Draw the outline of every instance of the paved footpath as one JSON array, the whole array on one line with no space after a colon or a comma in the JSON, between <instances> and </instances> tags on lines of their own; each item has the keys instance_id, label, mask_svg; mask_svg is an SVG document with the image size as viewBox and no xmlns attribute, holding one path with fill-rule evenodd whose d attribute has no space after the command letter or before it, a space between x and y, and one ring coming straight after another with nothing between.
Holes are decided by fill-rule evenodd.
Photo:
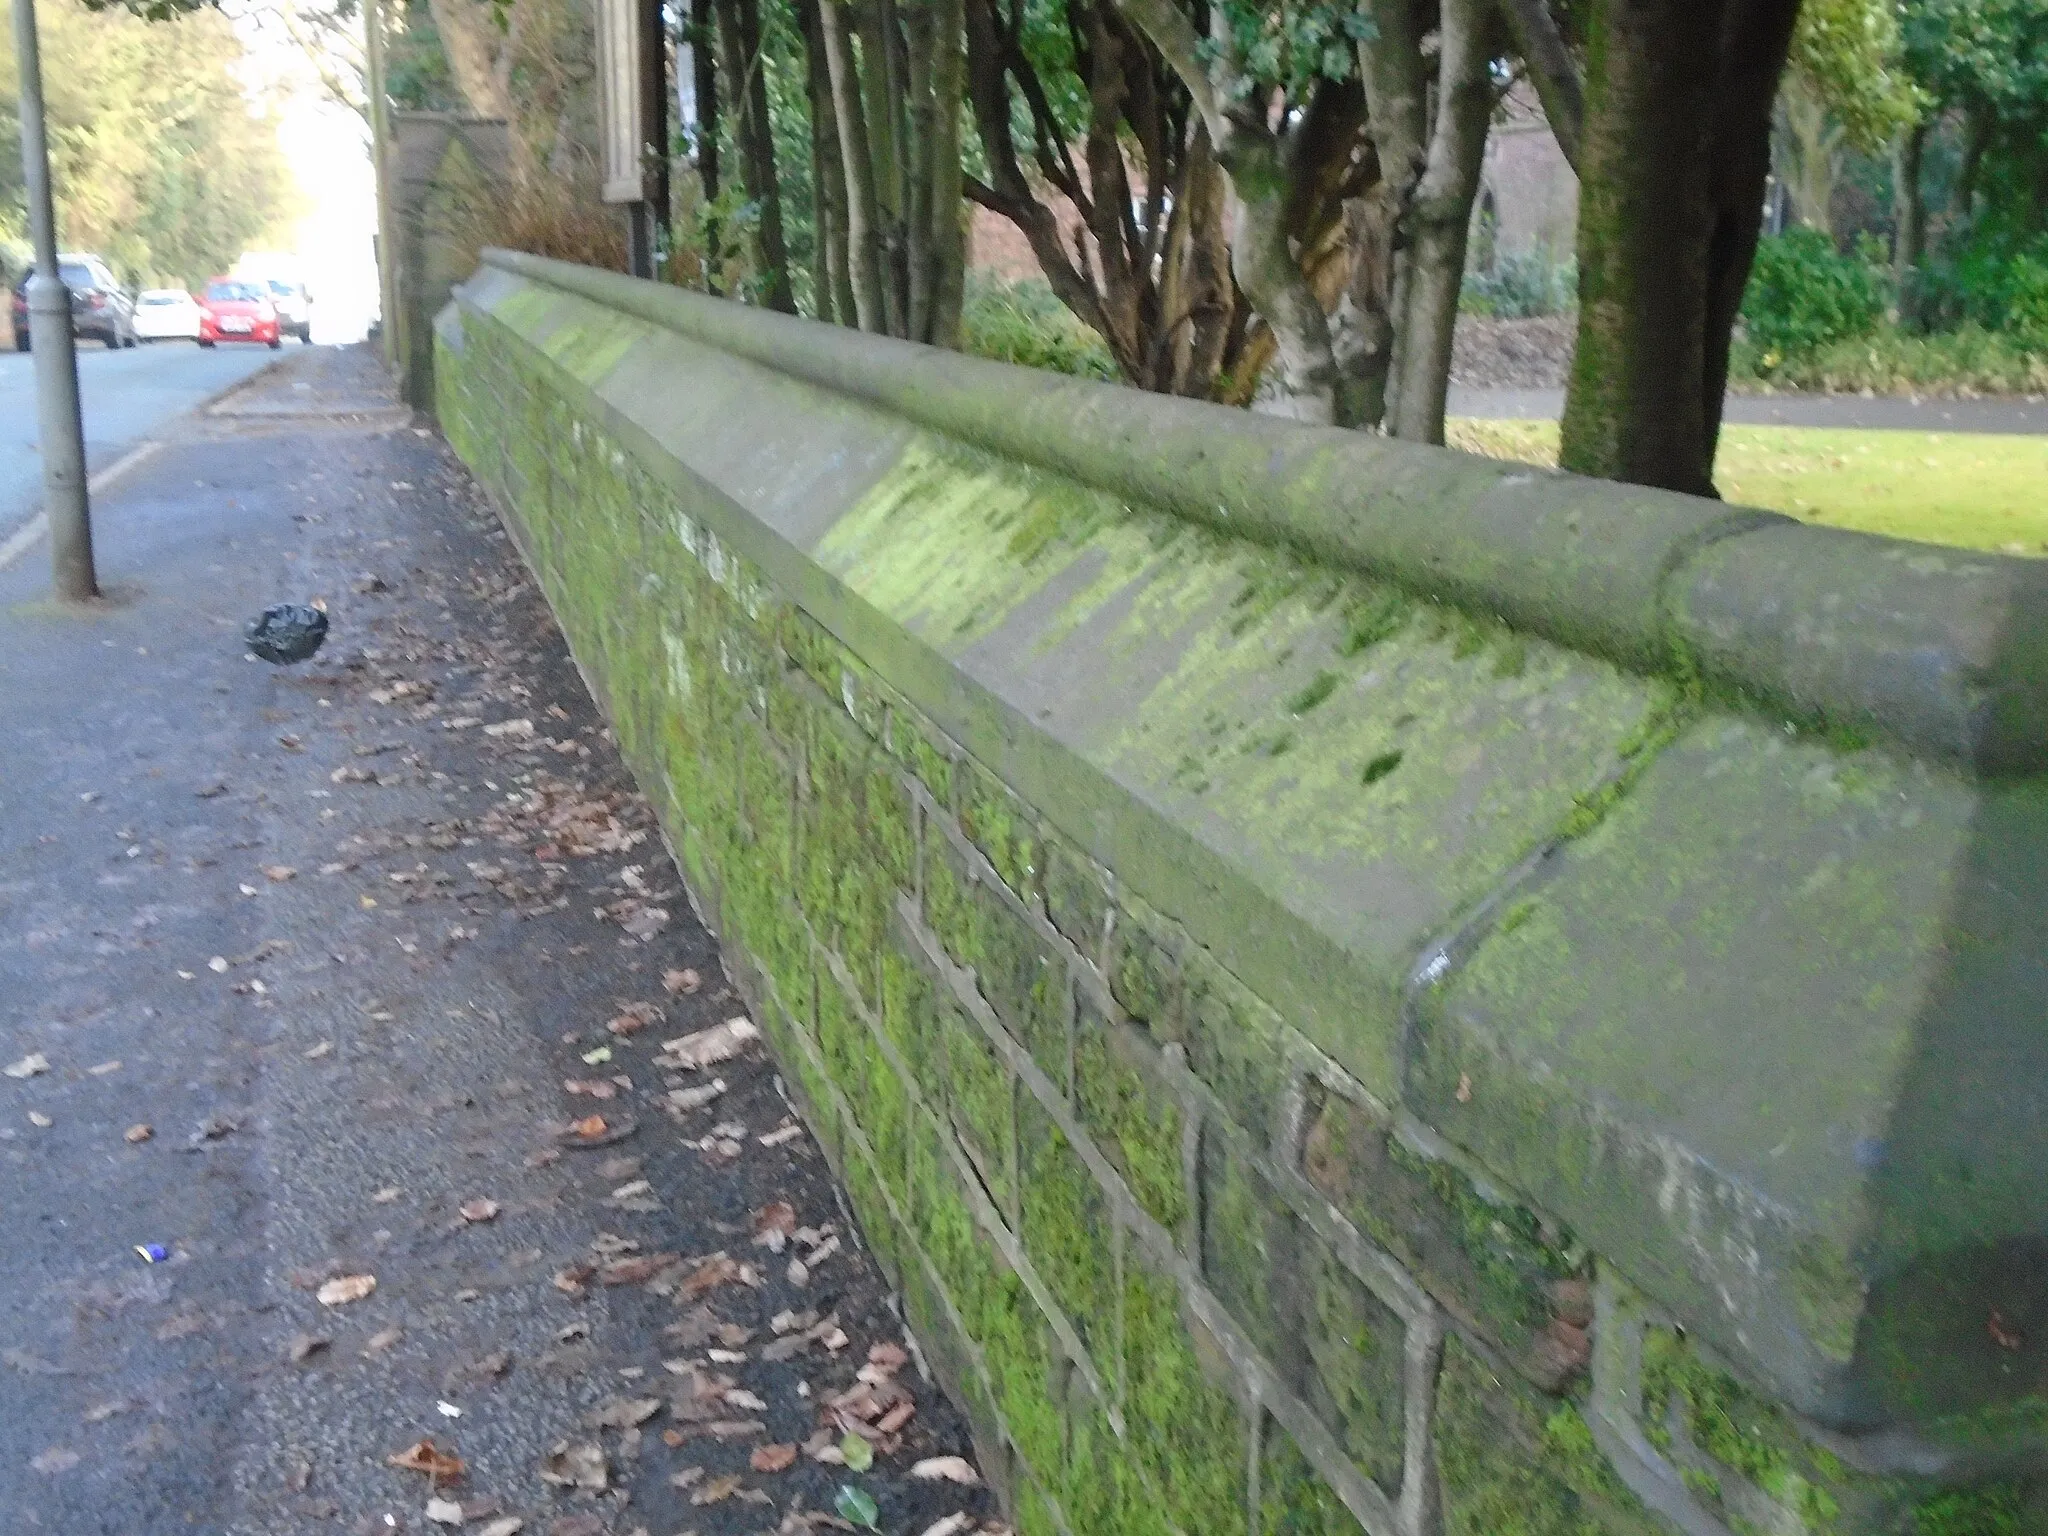
<instances>
[{"instance_id":1,"label":"paved footpath","mask_svg":"<svg viewBox=\"0 0 2048 1536\"><path fill-rule=\"evenodd\" d=\"M845 1527L833 1507L897 1536L996 1529L990 1494L974 1484L964 1424L928 1380L813 1142L797 1124L736 997L546 612L496 521L439 439L409 424L365 352L298 352L100 495L95 515L108 601L83 614L51 607L41 546L0 573L0 1377L0 1523L11 1532L268 1535L463 1529L473 1536L797 1532ZM269 601L325 598L334 630L318 659L285 672L245 659L239 627Z\"/></svg>"}]
</instances>

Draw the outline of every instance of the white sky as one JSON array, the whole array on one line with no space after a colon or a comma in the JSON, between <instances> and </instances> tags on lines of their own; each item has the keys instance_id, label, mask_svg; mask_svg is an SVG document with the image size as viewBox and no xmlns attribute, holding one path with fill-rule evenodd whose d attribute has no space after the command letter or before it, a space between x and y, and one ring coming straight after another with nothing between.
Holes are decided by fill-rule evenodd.
<instances>
[{"instance_id":1,"label":"white sky","mask_svg":"<svg viewBox=\"0 0 2048 1536\"><path fill-rule=\"evenodd\" d=\"M278 105L280 144L300 188L304 212L286 250L271 254L290 259L312 294L315 341L359 340L378 307L378 287L374 257L375 203L367 124L360 112L335 97L337 89L360 103L361 16L339 28L319 25L327 13L327 0L232 0L226 8L249 55L247 87Z\"/></svg>"}]
</instances>

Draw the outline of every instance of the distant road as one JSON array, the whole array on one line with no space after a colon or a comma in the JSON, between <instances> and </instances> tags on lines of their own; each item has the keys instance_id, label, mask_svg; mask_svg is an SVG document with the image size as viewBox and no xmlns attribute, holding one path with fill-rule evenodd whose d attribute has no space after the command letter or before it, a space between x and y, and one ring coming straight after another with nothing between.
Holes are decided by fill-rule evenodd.
<instances>
[{"instance_id":1,"label":"distant road","mask_svg":"<svg viewBox=\"0 0 2048 1536\"><path fill-rule=\"evenodd\" d=\"M1808 427L2014 434L2048 434L2048 398L1947 399L1866 398L1853 395L1730 395L1726 399L1725 420L1734 423ZM1452 416L1492 419L1555 420L1563 413L1562 390L1477 388L1452 386L1447 411Z\"/></svg>"},{"instance_id":2,"label":"distant road","mask_svg":"<svg viewBox=\"0 0 2048 1536\"><path fill-rule=\"evenodd\" d=\"M233 346L205 352L192 343L174 341L109 352L94 342L81 342L78 355L84 426L89 468L100 468L209 397L245 379L280 355L263 346ZM33 357L0 350L0 538L38 511L42 494Z\"/></svg>"}]
</instances>

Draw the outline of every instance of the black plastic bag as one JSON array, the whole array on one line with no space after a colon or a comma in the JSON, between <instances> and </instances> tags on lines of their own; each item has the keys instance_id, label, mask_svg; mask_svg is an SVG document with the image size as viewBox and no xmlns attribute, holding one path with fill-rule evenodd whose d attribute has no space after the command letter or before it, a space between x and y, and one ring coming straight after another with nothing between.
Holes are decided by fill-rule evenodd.
<instances>
[{"instance_id":1,"label":"black plastic bag","mask_svg":"<svg viewBox=\"0 0 2048 1536\"><path fill-rule=\"evenodd\" d=\"M328 630L327 615L318 609L299 604L279 604L266 609L260 617L246 625L245 636L248 649L264 661L277 665L289 665L309 659L320 649Z\"/></svg>"}]
</instances>

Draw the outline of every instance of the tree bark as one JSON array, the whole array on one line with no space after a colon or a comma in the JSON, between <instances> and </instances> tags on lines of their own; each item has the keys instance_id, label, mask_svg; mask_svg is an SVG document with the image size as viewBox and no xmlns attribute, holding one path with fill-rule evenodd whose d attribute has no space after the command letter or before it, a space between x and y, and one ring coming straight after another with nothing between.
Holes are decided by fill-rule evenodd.
<instances>
[{"instance_id":1,"label":"tree bark","mask_svg":"<svg viewBox=\"0 0 2048 1536\"><path fill-rule=\"evenodd\" d=\"M1894 274L1901 323L1915 329L1922 323L1918 268L1925 252L1926 212L1922 173L1924 149L1929 129L1925 120L1917 120L1895 138L1893 158L1894 205L1897 219L1893 254Z\"/></svg>"},{"instance_id":2,"label":"tree bark","mask_svg":"<svg viewBox=\"0 0 2048 1536\"><path fill-rule=\"evenodd\" d=\"M1501 12L1516 49L1524 60L1556 142L1571 168L1577 174L1585 111L1583 85L1568 46L1545 0L1501 0Z\"/></svg>"},{"instance_id":3,"label":"tree bark","mask_svg":"<svg viewBox=\"0 0 2048 1536\"><path fill-rule=\"evenodd\" d=\"M1787 73L1782 94L1786 130L1793 150L1786 180L1800 225L1832 236L1831 204L1838 168L1843 132L1831 119L1824 100L1796 69Z\"/></svg>"},{"instance_id":4,"label":"tree bark","mask_svg":"<svg viewBox=\"0 0 2048 1536\"><path fill-rule=\"evenodd\" d=\"M1733 323L1755 251L1768 168L1771 106L1789 47L1798 0L1595 0L1590 8L1584 164L1579 230L1580 302L1578 337L1561 436L1561 464L1578 472L1710 496Z\"/></svg>"},{"instance_id":5,"label":"tree bark","mask_svg":"<svg viewBox=\"0 0 2048 1536\"><path fill-rule=\"evenodd\" d=\"M758 0L720 0L716 9L727 67L737 77L735 139L740 153L742 181L749 199L758 209L756 244L760 268L766 280L762 298L767 307L791 314L796 310L789 270L763 60Z\"/></svg>"},{"instance_id":6,"label":"tree bark","mask_svg":"<svg viewBox=\"0 0 2048 1536\"><path fill-rule=\"evenodd\" d=\"M850 326L857 324L849 269L846 227L846 181L820 15L820 0L798 0L798 18L804 34L813 154L814 218L816 224L815 305L819 318Z\"/></svg>"},{"instance_id":7,"label":"tree bark","mask_svg":"<svg viewBox=\"0 0 2048 1536\"><path fill-rule=\"evenodd\" d=\"M935 12L932 78L934 118L929 205L931 212L932 309L927 340L938 346L958 347L967 255L960 130L966 76L963 0L930 0Z\"/></svg>"},{"instance_id":8,"label":"tree bark","mask_svg":"<svg viewBox=\"0 0 2048 1536\"><path fill-rule=\"evenodd\" d=\"M837 0L821 0L819 11L846 189L849 275L857 327L866 332L882 332L886 326L879 225L874 165L862 109L863 86Z\"/></svg>"},{"instance_id":9,"label":"tree bark","mask_svg":"<svg viewBox=\"0 0 2048 1536\"><path fill-rule=\"evenodd\" d=\"M1441 445L1454 336L1473 201L1477 191L1494 98L1489 64L1494 53L1494 15L1482 0L1445 0L1441 12L1436 112L1421 180L1416 184L1407 219L1410 246L1401 320L1400 372L1395 381L1387 419L1391 436Z\"/></svg>"}]
</instances>

